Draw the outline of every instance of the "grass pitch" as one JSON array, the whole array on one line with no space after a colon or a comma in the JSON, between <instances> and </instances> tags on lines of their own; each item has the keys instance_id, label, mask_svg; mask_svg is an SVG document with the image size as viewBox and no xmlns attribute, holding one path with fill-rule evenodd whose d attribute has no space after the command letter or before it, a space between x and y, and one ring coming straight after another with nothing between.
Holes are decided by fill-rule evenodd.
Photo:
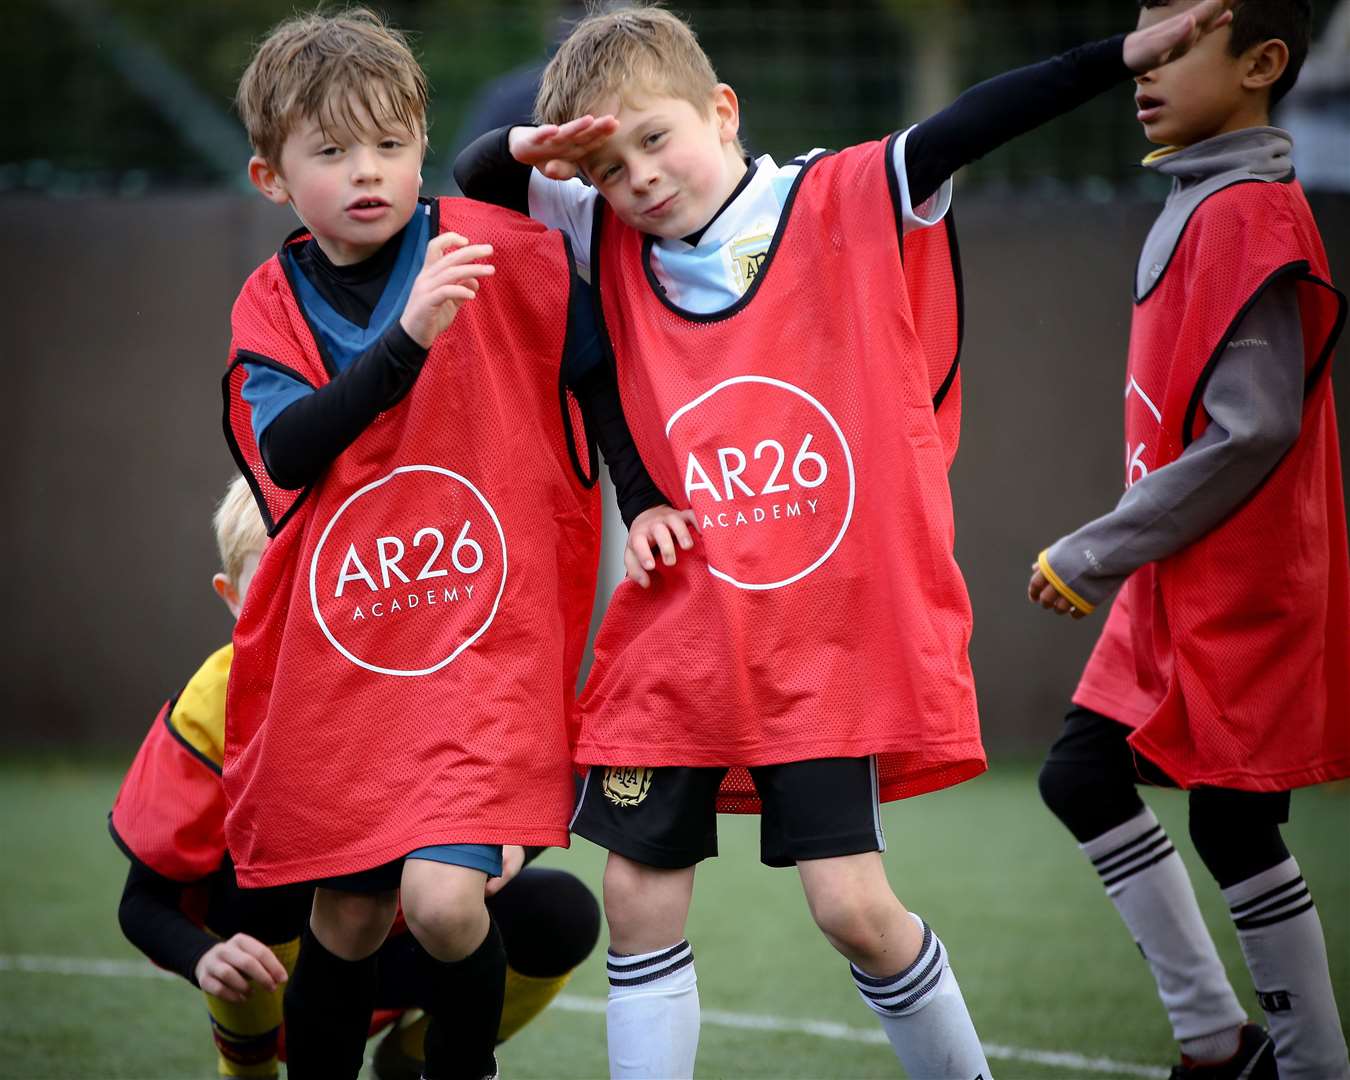
<instances>
[{"instance_id":1,"label":"grass pitch","mask_svg":"<svg viewBox=\"0 0 1350 1080\"><path fill-rule=\"evenodd\" d=\"M1039 803L1032 764L996 762L991 773L955 789L884 807L888 873L899 896L943 934L998 1080L1161 1077L1176 1053L1147 968L1074 842ZM116 907L127 865L106 832L106 815L125 765L28 761L0 765L0 819L5 822L3 873L0 877L0 1078L208 1078L215 1075L214 1056L201 995L179 979L148 977L116 926ZM757 820L723 817L722 856L700 869L688 937L695 947L705 1017L697 1069L700 1078L885 1077L900 1072L839 960L810 921L795 873L758 865ZM1350 999L1350 788L1297 792L1286 836L1322 914L1344 1024ZM498 1051L505 1078L604 1077L606 1070L601 1003L606 992L602 944L568 986L564 1000ZM1259 1013L1221 897L1186 842L1184 795L1159 791L1146 796L1182 852L1235 987L1254 1017ZM547 854L546 863L572 869L598 891L604 853L580 839L570 851Z\"/></svg>"}]
</instances>

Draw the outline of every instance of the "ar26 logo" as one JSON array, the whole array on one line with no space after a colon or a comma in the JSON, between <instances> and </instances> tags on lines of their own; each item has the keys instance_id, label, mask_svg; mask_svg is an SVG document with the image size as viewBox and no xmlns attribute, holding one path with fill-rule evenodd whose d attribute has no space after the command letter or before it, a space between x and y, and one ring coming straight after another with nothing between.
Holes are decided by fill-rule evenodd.
<instances>
[{"instance_id":1,"label":"ar26 logo","mask_svg":"<svg viewBox=\"0 0 1350 1080\"><path fill-rule=\"evenodd\" d=\"M505 538L498 516L482 493L465 477L434 465L403 466L348 496L325 527L309 565L312 612L324 636L342 656L362 668L389 676L428 675L450 663L486 632L496 614L506 582L507 556Z\"/></svg>"},{"instance_id":2,"label":"ar26 logo","mask_svg":"<svg viewBox=\"0 0 1350 1080\"><path fill-rule=\"evenodd\" d=\"M743 590L771 590L788 586L810 575L835 553L849 526L855 502L855 476L851 452L840 425L820 401L799 387L775 378L747 375L724 380L675 411L666 423L666 434L681 470L685 494L697 517L712 575Z\"/></svg>"}]
</instances>

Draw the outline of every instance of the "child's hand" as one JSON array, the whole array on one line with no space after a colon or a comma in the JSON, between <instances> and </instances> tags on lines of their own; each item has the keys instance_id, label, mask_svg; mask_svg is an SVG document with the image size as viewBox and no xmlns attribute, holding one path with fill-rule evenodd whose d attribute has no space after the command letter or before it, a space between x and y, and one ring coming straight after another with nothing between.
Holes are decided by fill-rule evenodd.
<instances>
[{"instance_id":1,"label":"child's hand","mask_svg":"<svg viewBox=\"0 0 1350 1080\"><path fill-rule=\"evenodd\" d=\"M1179 14L1147 28L1131 32L1124 41L1123 58L1127 67L1138 75L1163 65L1182 56L1205 35L1231 22L1233 17L1231 6L1234 0L1203 0L1199 4Z\"/></svg>"},{"instance_id":2,"label":"child's hand","mask_svg":"<svg viewBox=\"0 0 1350 1080\"><path fill-rule=\"evenodd\" d=\"M1031 602L1053 611L1058 615L1070 614L1074 619L1084 618L1087 613L1076 607L1067 597L1063 596L1045 576L1038 563L1032 563L1033 572L1028 587L1028 597Z\"/></svg>"},{"instance_id":3,"label":"child's hand","mask_svg":"<svg viewBox=\"0 0 1350 1080\"><path fill-rule=\"evenodd\" d=\"M618 129L618 119L612 115L597 117L586 115L562 125L520 126L512 129L507 139L511 154L519 162L533 166L551 179L567 180L577 176L579 162L610 138Z\"/></svg>"},{"instance_id":4,"label":"child's hand","mask_svg":"<svg viewBox=\"0 0 1350 1080\"><path fill-rule=\"evenodd\" d=\"M693 532L696 528L696 518L692 510L678 511L668 505L663 504L644 511L633 521L624 553L624 564L627 578L645 589L650 586L650 577L647 572L655 569L654 549L659 550L663 565L672 566L676 565L676 542L684 551L693 547Z\"/></svg>"},{"instance_id":5,"label":"child's hand","mask_svg":"<svg viewBox=\"0 0 1350 1080\"><path fill-rule=\"evenodd\" d=\"M486 896L490 897L494 895L509 883L523 868L525 860L525 852L523 847L514 845L504 845L502 851L502 874L488 880L486 886Z\"/></svg>"},{"instance_id":6,"label":"child's hand","mask_svg":"<svg viewBox=\"0 0 1350 1080\"><path fill-rule=\"evenodd\" d=\"M288 978L284 967L270 948L247 934L239 933L213 946L198 960L194 972L198 985L207 993L233 1003L243 1002L252 993L255 983L272 992Z\"/></svg>"},{"instance_id":7,"label":"child's hand","mask_svg":"<svg viewBox=\"0 0 1350 1080\"><path fill-rule=\"evenodd\" d=\"M491 245L469 245L466 238L456 233L441 233L428 243L423 267L416 278L400 321L407 335L425 348L430 348L437 336L451 325L461 305L475 297L482 278L492 275L496 268L484 262L493 252Z\"/></svg>"}]
</instances>

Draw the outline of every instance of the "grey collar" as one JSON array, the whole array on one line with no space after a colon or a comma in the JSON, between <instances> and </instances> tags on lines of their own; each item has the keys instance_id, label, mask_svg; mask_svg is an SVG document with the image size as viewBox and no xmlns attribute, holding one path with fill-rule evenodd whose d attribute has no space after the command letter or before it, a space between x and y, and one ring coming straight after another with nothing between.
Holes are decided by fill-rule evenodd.
<instances>
[{"instance_id":1,"label":"grey collar","mask_svg":"<svg viewBox=\"0 0 1350 1080\"><path fill-rule=\"evenodd\" d=\"M1170 261L1188 221L1203 201L1220 190L1238 182L1287 180L1292 174L1292 139L1286 131L1270 127L1244 129L1217 136L1185 148L1156 151L1143 160L1144 166L1173 178L1173 188L1145 243L1136 272L1135 300L1142 300L1157 284Z\"/></svg>"}]
</instances>

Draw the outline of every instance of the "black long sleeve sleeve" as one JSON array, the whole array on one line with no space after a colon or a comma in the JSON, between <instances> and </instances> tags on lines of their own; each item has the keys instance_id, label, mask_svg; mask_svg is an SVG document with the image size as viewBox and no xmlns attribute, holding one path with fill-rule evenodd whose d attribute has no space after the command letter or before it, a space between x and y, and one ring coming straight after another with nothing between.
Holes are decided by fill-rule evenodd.
<instances>
[{"instance_id":1,"label":"black long sleeve sleeve","mask_svg":"<svg viewBox=\"0 0 1350 1080\"><path fill-rule=\"evenodd\" d=\"M181 910L182 885L133 862L130 868L118 910L119 924L128 941L159 966L176 973L196 985L195 968L201 957L216 943L216 939L193 923Z\"/></svg>"},{"instance_id":2,"label":"black long sleeve sleeve","mask_svg":"<svg viewBox=\"0 0 1350 1080\"><path fill-rule=\"evenodd\" d=\"M613 366L604 354L596 322L591 289L584 281L574 277L569 301L571 329L568 352L563 361L563 378L577 398L587 426L593 435L610 474L622 520L627 527L644 510L668 501L652 480L638 452L625 418Z\"/></svg>"},{"instance_id":3,"label":"black long sleeve sleeve","mask_svg":"<svg viewBox=\"0 0 1350 1080\"><path fill-rule=\"evenodd\" d=\"M382 411L392 406L411 388L426 359L428 351L409 337L400 324L395 323L372 347L326 385L290 404L264 431L259 449L270 477L279 487L296 490L313 484L336 457L349 446Z\"/></svg>"},{"instance_id":4,"label":"black long sleeve sleeve","mask_svg":"<svg viewBox=\"0 0 1350 1080\"><path fill-rule=\"evenodd\" d=\"M487 132L468 145L457 158L453 167L455 181L466 196L517 211L529 215L529 184L532 167L516 161L509 150L509 135L512 127L508 126Z\"/></svg>"},{"instance_id":5,"label":"black long sleeve sleeve","mask_svg":"<svg viewBox=\"0 0 1350 1080\"><path fill-rule=\"evenodd\" d=\"M954 172L1016 137L1070 111L1108 89L1133 76L1123 60L1124 34L1074 48L1053 58L996 76L968 89L944 109L918 124L909 134L905 146L905 163L912 206L917 206L931 197ZM476 167L486 172L486 161Z\"/></svg>"}]
</instances>

